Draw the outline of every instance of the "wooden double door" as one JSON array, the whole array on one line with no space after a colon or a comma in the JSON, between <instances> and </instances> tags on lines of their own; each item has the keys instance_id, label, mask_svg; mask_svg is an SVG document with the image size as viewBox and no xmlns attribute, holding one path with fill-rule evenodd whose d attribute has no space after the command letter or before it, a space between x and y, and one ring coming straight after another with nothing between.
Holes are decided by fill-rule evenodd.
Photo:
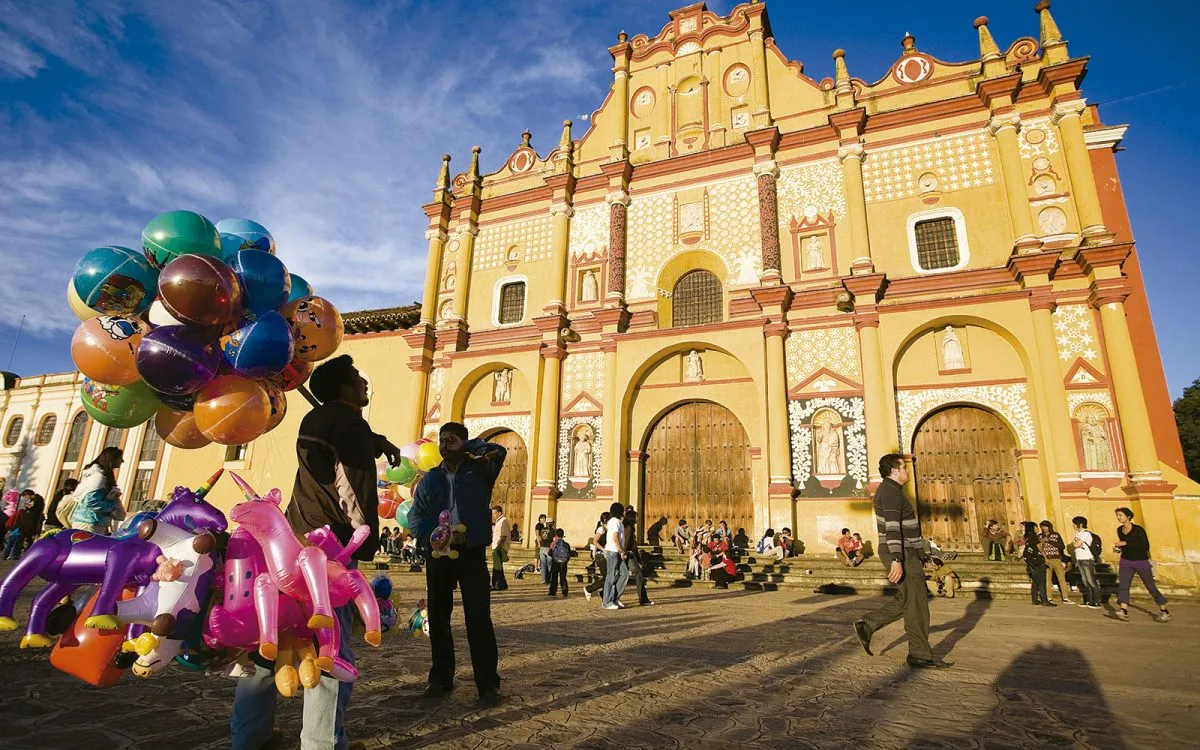
<instances>
[{"instance_id":1,"label":"wooden double door","mask_svg":"<svg viewBox=\"0 0 1200 750\"><path fill-rule=\"evenodd\" d=\"M934 413L921 424L914 438L913 449L917 504L923 534L946 549L987 550L984 530L988 520L996 520L1017 537L1025 514L1017 458L1019 447L1011 430L999 417L983 409L971 407L950 407Z\"/></svg>"},{"instance_id":2,"label":"wooden double door","mask_svg":"<svg viewBox=\"0 0 1200 750\"><path fill-rule=\"evenodd\" d=\"M492 496L492 504L503 506L510 530L514 523L524 533L525 526L526 484L528 461L526 446L521 437L511 430L506 430L487 437L487 441L503 446L507 451L507 456L494 486Z\"/></svg>"},{"instance_id":3,"label":"wooden double door","mask_svg":"<svg viewBox=\"0 0 1200 750\"><path fill-rule=\"evenodd\" d=\"M715 526L724 519L734 534L742 528L751 539L762 530L755 529L749 439L739 420L725 407L709 402L692 402L683 404L664 415L653 427L644 447L642 531L646 538L657 535L664 541L669 539L680 518L685 518L693 530L709 518Z\"/></svg>"}]
</instances>

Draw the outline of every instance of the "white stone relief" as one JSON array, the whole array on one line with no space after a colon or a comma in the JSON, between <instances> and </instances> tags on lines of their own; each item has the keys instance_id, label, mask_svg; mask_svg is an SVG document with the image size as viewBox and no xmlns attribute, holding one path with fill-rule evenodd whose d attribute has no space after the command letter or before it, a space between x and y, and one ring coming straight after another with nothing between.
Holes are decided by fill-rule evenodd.
<instances>
[{"instance_id":1,"label":"white stone relief","mask_svg":"<svg viewBox=\"0 0 1200 750\"><path fill-rule=\"evenodd\" d=\"M911 454L913 434L923 417L940 406L957 403L977 404L990 409L1001 415L1014 430L1022 450L1032 450L1037 448L1036 435L1027 396L1027 387L1025 383L1002 385L970 386L913 390L898 390L896 396L899 425L901 451Z\"/></svg>"}]
</instances>

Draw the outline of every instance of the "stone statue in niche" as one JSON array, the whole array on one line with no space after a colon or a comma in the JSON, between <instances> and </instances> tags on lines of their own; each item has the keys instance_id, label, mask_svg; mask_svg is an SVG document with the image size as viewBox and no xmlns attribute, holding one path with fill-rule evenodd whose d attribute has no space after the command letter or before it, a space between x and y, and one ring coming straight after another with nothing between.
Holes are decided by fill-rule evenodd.
<instances>
[{"instance_id":1,"label":"stone statue in niche","mask_svg":"<svg viewBox=\"0 0 1200 750\"><path fill-rule=\"evenodd\" d=\"M684 382L701 382L705 380L704 367L701 354L698 350L693 349L684 357L685 363Z\"/></svg>"},{"instance_id":2,"label":"stone statue in niche","mask_svg":"<svg viewBox=\"0 0 1200 750\"><path fill-rule=\"evenodd\" d=\"M1113 471L1115 467L1107 426L1099 415L1094 413L1088 413L1079 424L1080 437L1083 449L1084 469L1088 471Z\"/></svg>"},{"instance_id":3,"label":"stone statue in niche","mask_svg":"<svg viewBox=\"0 0 1200 750\"><path fill-rule=\"evenodd\" d=\"M843 429L841 417L830 410L822 410L815 415L812 424L814 436L814 464L817 477L843 477L846 473Z\"/></svg>"},{"instance_id":4,"label":"stone statue in niche","mask_svg":"<svg viewBox=\"0 0 1200 750\"><path fill-rule=\"evenodd\" d=\"M948 325L943 329L944 334L942 344L944 370L950 370L967 369L963 348L953 327Z\"/></svg>"},{"instance_id":5,"label":"stone statue in niche","mask_svg":"<svg viewBox=\"0 0 1200 750\"><path fill-rule=\"evenodd\" d=\"M703 203L699 202L682 204L679 208L679 214L680 234L703 232L704 228L704 208Z\"/></svg>"},{"instance_id":6,"label":"stone statue in niche","mask_svg":"<svg viewBox=\"0 0 1200 750\"><path fill-rule=\"evenodd\" d=\"M824 262L823 244L819 236L815 235L807 240L805 244L805 269L810 270L821 269L825 267Z\"/></svg>"},{"instance_id":7,"label":"stone statue in niche","mask_svg":"<svg viewBox=\"0 0 1200 750\"><path fill-rule=\"evenodd\" d=\"M581 301L586 302L596 301L598 298L598 279L593 269L588 269L583 272L581 284L581 293L580 297Z\"/></svg>"},{"instance_id":8,"label":"stone statue in niche","mask_svg":"<svg viewBox=\"0 0 1200 750\"><path fill-rule=\"evenodd\" d=\"M593 447L591 430L583 426L576 435L571 454L571 478L588 479L592 477L594 447Z\"/></svg>"},{"instance_id":9,"label":"stone statue in niche","mask_svg":"<svg viewBox=\"0 0 1200 750\"><path fill-rule=\"evenodd\" d=\"M497 370L493 375L493 403L509 403L511 399L512 369Z\"/></svg>"},{"instance_id":10,"label":"stone statue in niche","mask_svg":"<svg viewBox=\"0 0 1200 750\"><path fill-rule=\"evenodd\" d=\"M448 264L443 283L443 289L446 291L453 291L456 283L456 266L453 261Z\"/></svg>"}]
</instances>

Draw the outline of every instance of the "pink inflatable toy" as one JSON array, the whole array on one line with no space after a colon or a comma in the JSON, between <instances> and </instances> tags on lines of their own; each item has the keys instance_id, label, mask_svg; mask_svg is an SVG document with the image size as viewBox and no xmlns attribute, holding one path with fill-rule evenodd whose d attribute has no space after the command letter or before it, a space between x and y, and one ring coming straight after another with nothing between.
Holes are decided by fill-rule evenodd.
<instances>
[{"instance_id":1,"label":"pink inflatable toy","mask_svg":"<svg viewBox=\"0 0 1200 750\"><path fill-rule=\"evenodd\" d=\"M370 533L370 527L360 527L344 549L328 529L319 529L309 533L318 544L305 547L296 536L279 506L281 496L277 488L261 499L238 475L231 473L233 480L242 490L247 500L231 509L229 517L248 532L261 549L267 575L281 594L305 604L310 614L305 625L316 633L319 649L316 665L323 672L333 672L340 638L333 615L333 608L354 601L366 627L365 641L372 646L380 646L381 630L378 605L372 589L360 571L346 567L345 563Z\"/></svg>"},{"instance_id":2,"label":"pink inflatable toy","mask_svg":"<svg viewBox=\"0 0 1200 750\"><path fill-rule=\"evenodd\" d=\"M17 509L19 498L19 493L15 490L9 490L4 493L3 500L3 511L6 516L11 517Z\"/></svg>"}]
</instances>

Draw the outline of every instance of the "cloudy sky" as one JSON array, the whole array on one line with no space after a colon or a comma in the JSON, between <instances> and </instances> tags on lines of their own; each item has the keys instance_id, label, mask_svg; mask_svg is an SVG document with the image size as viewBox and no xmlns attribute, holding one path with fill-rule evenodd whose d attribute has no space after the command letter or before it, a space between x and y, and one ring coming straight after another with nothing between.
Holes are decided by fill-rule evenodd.
<instances>
[{"instance_id":1,"label":"cloudy sky","mask_svg":"<svg viewBox=\"0 0 1200 750\"><path fill-rule=\"evenodd\" d=\"M107 243L137 247L143 223L160 211L185 207L212 217L250 216L275 233L283 261L344 310L406 304L419 297L424 265L423 213L443 152L451 153L459 170L479 143L485 172L499 168L528 126L541 153L556 145L562 118L575 119L578 138L611 84L609 47L618 31L655 34L685 0L562 0L558 2L419 0L384 2L317 0L0 0L0 333L0 369L6 366L22 315L27 317L10 369L24 375L71 369L67 343L76 324L63 295L74 263L89 248ZM1200 355L1188 318L1198 282L1193 243L1181 220L1194 215L1200 162L1192 123L1195 105L1180 106L1180 98L1200 96L1190 57L1191 36L1200 17L1194 3L1054 0L1054 12L1074 55L1093 56L1084 92L1109 122L1132 124L1120 163L1173 394L1200 375ZM951 61L978 57L973 17L986 14L1002 48L1018 36L1038 34L1032 0L960 0L942 3L861 2L852 14L827 3L775 0L767 3L778 45L817 80L832 73L831 50L844 46L852 75L876 81L895 58L904 32L914 33L920 50ZM735 3L715 0L708 7L725 14Z\"/></svg>"}]
</instances>

